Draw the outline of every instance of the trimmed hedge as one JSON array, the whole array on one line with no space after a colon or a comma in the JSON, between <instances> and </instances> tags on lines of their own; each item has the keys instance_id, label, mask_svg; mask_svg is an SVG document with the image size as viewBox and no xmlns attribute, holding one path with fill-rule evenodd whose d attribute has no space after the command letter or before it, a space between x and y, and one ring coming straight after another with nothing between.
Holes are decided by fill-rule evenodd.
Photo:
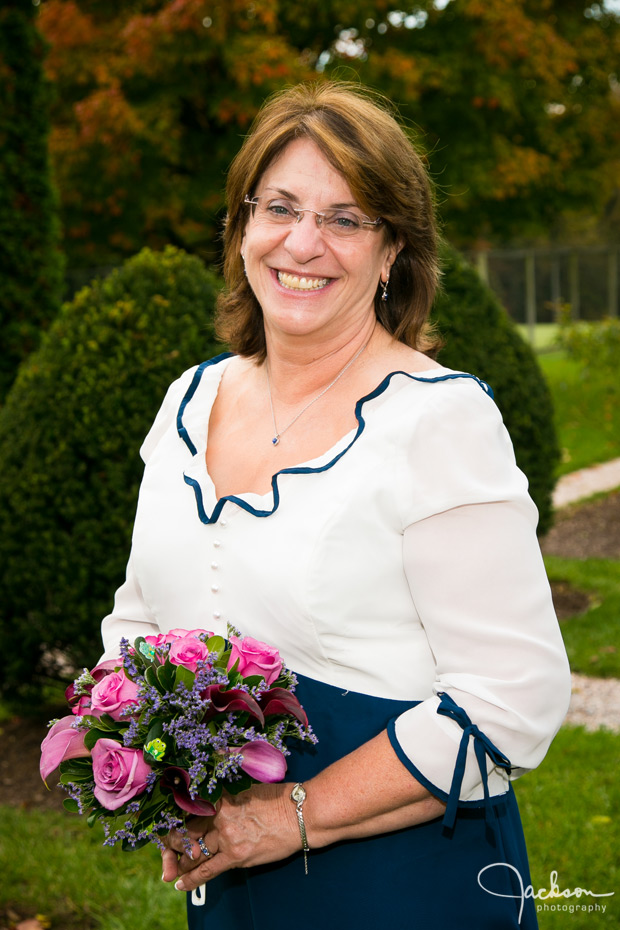
<instances>
[{"instance_id":1,"label":"trimmed hedge","mask_svg":"<svg viewBox=\"0 0 620 930\"><path fill-rule=\"evenodd\" d=\"M64 260L59 246L60 234L56 193L52 184L47 145L49 130L48 108L49 86L44 79L43 62L46 50L45 43L35 27L36 6L23 0L4 0L0 14L0 212L0 336L2 343L0 358L0 403L5 396L15 377L19 364L39 343L41 327L45 328L58 313L62 299Z\"/></svg>"},{"instance_id":2,"label":"trimmed hedge","mask_svg":"<svg viewBox=\"0 0 620 930\"><path fill-rule=\"evenodd\" d=\"M555 430L551 395L533 352L521 337L492 291L483 283L478 274L455 250L446 245L442 253L443 289L436 302L432 316L446 341L437 361L448 367L473 373L489 383L514 444L517 463L528 477L530 493L539 510L539 534L543 535L550 527L552 520L552 494L555 483L555 471L560 458L560 450Z\"/></svg>"},{"instance_id":3,"label":"trimmed hedge","mask_svg":"<svg viewBox=\"0 0 620 930\"><path fill-rule=\"evenodd\" d=\"M210 320L220 281L196 258L169 247L162 254L145 250L103 281L96 281L65 305L37 351L23 364L0 417L0 651L3 657L4 687L9 692L38 692L42 674L54 675L65 658L82 666L100 655L100 620L110 610L114 591L124 578L142 464L137 452L170 382L193 364L218 352Z\"/></svg>"},{"instance_id":4,"label":"trimmed hedge","mask_svg":"<svg viewBox=\"0 0 620 930\"><path fill-rule=\"evenodd\" d=\"M114 589L123 581L142 466L137 452L169 383L187 368L221 351L210 324L220 280L196 258L170 247L160 254L145 250L106 279L92 283L65 306L36 353L24 364L0 414L0 581L3 593L0 609L0 645L7 694L38 695L44 676L58 673L63 660L80 666L94 661L100 652L99 621L110 610ZM557 451L548 392L532 355L476 273L449 249L444 260L444 290L435 307L435 317L448 342L439 359L446 365L473 372L491 383L516 446L518 460L528 475L546 527Z\"/></svg>"}]
</instances>

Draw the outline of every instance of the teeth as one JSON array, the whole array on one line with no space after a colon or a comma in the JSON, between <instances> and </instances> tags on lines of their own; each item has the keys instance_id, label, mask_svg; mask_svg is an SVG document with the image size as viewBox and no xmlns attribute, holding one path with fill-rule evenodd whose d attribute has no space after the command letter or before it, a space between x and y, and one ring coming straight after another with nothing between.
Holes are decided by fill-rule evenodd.
<instances>
[{"instance_id":1,"label":"teeth","mask_svg":"<svg viewBox=\"0 0 620 930\"><path fill-rule=\"evenodd\" d=\"M291 274L282 272L278 272L278 280L284 287L292 289L308 290L313 289L319 289L326 286L330 280L329 278L321 278L301 277Z\"/></svg>"}]
</instances>

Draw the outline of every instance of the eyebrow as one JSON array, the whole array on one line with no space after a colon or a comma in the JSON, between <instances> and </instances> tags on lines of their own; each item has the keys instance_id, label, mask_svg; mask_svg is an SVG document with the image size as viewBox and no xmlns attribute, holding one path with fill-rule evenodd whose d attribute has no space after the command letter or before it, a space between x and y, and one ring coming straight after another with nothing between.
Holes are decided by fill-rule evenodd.
<instances>
[{"instance_id":1,"label":"eyebrow","mask_svg":"<svg viewBox=\"0 0 620 930\"><path fill-rule=\"evenodd\" d=\"M292 193L283 189L272 187L267 187L266 190L280 194L283 198L295 202L299 202L298 198ZM354 202L343 203L334 203L323 209L346 209L353 208L360 209L358 204Z\"/></svg>"}]
</instances>

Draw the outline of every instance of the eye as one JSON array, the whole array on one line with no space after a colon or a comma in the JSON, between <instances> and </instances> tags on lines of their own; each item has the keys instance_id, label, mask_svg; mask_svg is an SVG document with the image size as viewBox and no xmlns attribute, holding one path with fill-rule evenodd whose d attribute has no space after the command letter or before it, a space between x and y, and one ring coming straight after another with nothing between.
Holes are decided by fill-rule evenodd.
<instances>
[{"instance_id":1,"label":"eye","mask_svg":"<svg viewBox=\"0 0 620 930\"><path fill-rule=\"evenodd\" d=\"M271 218L281 219L295 218L295 213L293 207L288 201L280 200L271 200L267 205L266 210Z\"/></svg>"},{"instance_id":2,"label":"eye","mask_svg":"<svg viewBox=\"0 0 620 930\"><path fill-rule=\"evenodd\" d=\"M345 211L337 211L326 217L326 223L332 227L339 230L348 231L359 229L362 225L362 221L356 214Z\"/></svg>"}]
</instances>

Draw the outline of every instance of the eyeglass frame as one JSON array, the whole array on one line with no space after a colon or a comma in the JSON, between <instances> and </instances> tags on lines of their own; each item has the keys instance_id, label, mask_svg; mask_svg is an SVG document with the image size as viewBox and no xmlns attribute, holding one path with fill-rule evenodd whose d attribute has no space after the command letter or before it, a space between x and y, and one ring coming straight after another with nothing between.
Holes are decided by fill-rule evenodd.
<instances>
[{"instance_id":1,"label":"eyeglass frame","mask_svg":"<svg viewBox=\"0 0 620 930\"><path fill-rule=\"evenodd\" d=\"M293 225L297 225L302 220L302 214L309 212L314 213L316 224L319 229L323 229L323 221L326 215L324 212L314 210L310 208L297 208L291 205L291 209L297 218ZM375 220L371 220L366 214L360 213L361 217L366 217L366 220L362 219L361 226L367 226L377 229L383 222L383 218L378 216ZM251 198L246 193L243 203L249 205L253 208L257 207L260 199L261 195ZM338 213L338 210L334 210L333 213ZM273 198L280 199L286 200L286 198ZM251 215L254 216L254 209ZM359 230L355 228L355 233ZM344 212L353 212L351 211L341 211Z\"/></svg>"}]
</instances>

